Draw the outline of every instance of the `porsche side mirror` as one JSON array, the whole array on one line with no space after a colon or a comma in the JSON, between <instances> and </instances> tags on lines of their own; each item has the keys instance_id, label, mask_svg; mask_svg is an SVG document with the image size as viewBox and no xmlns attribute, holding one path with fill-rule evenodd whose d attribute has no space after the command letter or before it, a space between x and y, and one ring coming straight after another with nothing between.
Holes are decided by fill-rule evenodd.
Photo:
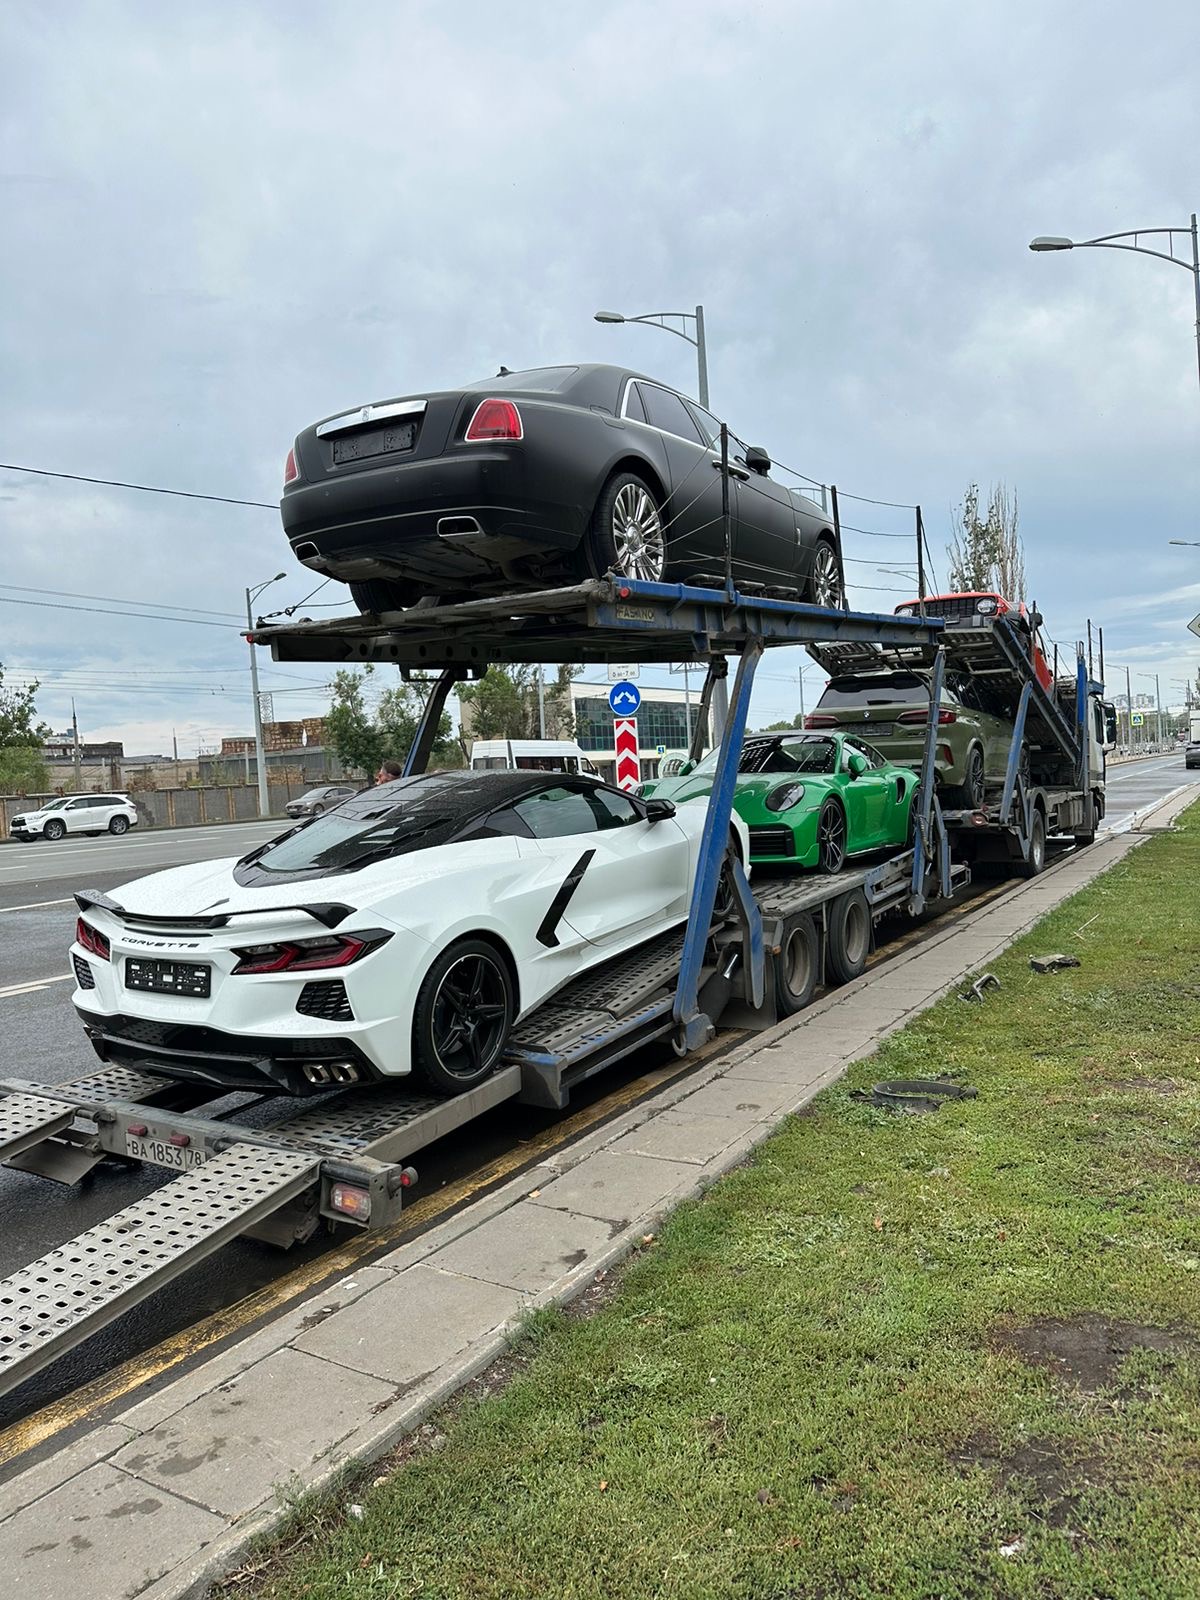
<instances>
[{"instance_id":1,"label":"porsche side mirror","mask_svg":"<svg viewBox=\"0 0 1200 1600\"><path fill-rule=\"evenodd\" d=\"M865 757L857 753L851 753L848 759L847 766L849 775L852 780L860 777L869 769L869 763Z\"/></svg>"},{"instance_id":2,"label":"porsche side mirror","mask_svg":"<svg viewBox=\"0 0 1200 1600\"><path fill-rule=\"evenodd\" d=\"M745 459L746 466L752 471L762 474L768 473L771 467L771 460L767 451L761 447L751 446L747 448Z\"/></svg>"},{"instance_id":3,"label":"porsche side mirror","mask_svg":"<svg viewBox=\"0 0 1200 1600\"><path fill-rule=\"evenodd\" d=\"M694 768L696 763L689 759L681 763L675 775L680 777L688 775Z\"/></svg>"},{"instance_id":4,"label":"porsche side mirror","mask_svg":"<svg viewBox=\"0 0 1200 1600\"><path fill-rule=\"evenodd\" d=\"M645 820L652 824L675 816L676 808L670 800L659 798L651 798L645 802Z\"/></svg>"}]
</instances>

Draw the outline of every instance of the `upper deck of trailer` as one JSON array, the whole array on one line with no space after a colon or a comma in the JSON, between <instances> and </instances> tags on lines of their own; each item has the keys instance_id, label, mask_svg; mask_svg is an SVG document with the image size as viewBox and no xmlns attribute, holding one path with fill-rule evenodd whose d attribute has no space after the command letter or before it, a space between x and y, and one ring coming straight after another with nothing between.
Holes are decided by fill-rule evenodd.
<instances>
[{"instance_id":1,"label":"upper deck of trailer","mask_svg":"<svg viewBox=\"0 0 1200 1600\"><path fill-rule=\"evenodd\" d=\"M302 620L256 627L249 636L254 643L270 647L275 660L393 664L406 670L455 668L480 672L493 664L599 663L621 659L647 664L740 655L752 638L765 646L874 643L900 650L935 646L943 631L941 620L827 609L769 595L680 584L654 583L608 576L564 588L446 604L419 605L397 613L349 615L324 621Z\"/></svg>"}]
</instances>

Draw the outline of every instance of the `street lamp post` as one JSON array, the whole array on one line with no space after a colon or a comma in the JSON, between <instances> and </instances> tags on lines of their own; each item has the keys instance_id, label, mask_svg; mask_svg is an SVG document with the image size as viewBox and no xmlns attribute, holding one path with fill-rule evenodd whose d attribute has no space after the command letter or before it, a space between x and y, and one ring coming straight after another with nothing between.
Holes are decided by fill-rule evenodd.
<instances>
[{"instance_id":1,"label":"street lamp post","mask_svg":"<svg viewBox=\"0 0 1200 1600\"><path fill-rule=\"evenodd\" d=\"M1061 236L1039 236L1030 241L1029 249L1035 252L1053 252L1089 247L1118 249L1148 255L1180 266L1192 276L1195 302L1195 330L1197 349L1197 371L1200 378L1200 242L1198 238L1197 215L1192 213L1188 228L1163 228L1132 230L1082 241L1075 241ZM1176 235L1190 237L1192 262L1174 253ZM1167 251L1145 247L1137 242L1142 237L1160 237L1166 235Z\"/></svg>"},{"instance_id":2,"label":"street lamp post","mask_svg":"<svg viewBox=\"0 0 1200 1600\"><path fill-rule=\"evenodd\" d=\"M269 802L257 664L257 648L251 640L249 644L252 687L259 815L265 818L269 813ZM252 632L254 628L252 605L255 598L267 587L285 577L287 573L281 572L272 578L245 590L246 609L248 629Z\"/></svg>"},{"instance_id":3,"label":"street lamp post","mask_svg":"<svg viewBox=\"0 0 1200 1600\"><path fill-rule=\"evenodd\" d=\"M708 409L709 399L704 314L704 307L698 303L694 312L662 312L627 316L613 311L597 311L593 319L604 324L635 323L656 326L677 335L696 348L697 354L699 397L700 404ZM688 322L695 324L695 338L684 330ZM673 326L674 320L684 325L680 327Z\"/></svg>"}]
</instances>

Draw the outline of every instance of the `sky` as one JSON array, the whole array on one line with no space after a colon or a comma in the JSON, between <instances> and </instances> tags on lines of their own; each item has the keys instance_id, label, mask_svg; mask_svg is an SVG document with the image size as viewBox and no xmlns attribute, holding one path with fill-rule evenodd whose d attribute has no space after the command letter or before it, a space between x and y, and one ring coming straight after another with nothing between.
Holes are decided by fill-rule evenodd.
<instances>
[{"instance_id":1,"label":"sky","mask_svg":"<svg viewBox=\"0 0 1200 1600\"><path fill-rule=\"evenodd\" d=\"M477 3L209 0L201 7L7 0L0 26L0 659L12 682L39 677L38 711L57 731L69 722L73 694L84 739L123 738L127 754L194 750L252 725L243 592L283 571L256 610L304 602L318 580L292 560L275 510L287 448L300 428L339 409L526 365L609 359L692 389L695 356L684 342L652 328L598 326L592 312L706 308L712 409L782 462L847 494L921 506L937 573L967 484L1005 482L1018 496L1029 583L1051 637L1070 650L1090 619L1104 628L1109 681L1180 704L1200 651L1185 624L1200 608L1200 551L1167 544L1200 537L1200 403L1191 282L1167 262L1108 250L1032 255L1029 238L1183 225L1200 201L1199 9L1189 0L1112 3L797 0ZM914 591L910 562L912 511L842 500L853 604L886 611ZM320 714L328 668L262 662L277 717ZM759 725L796 712L801 653L777 651L760 668L751 714ZM232 506L42 477L21 466L264 503ZM350 609L346 591L331 583L300 609L315 618ZM825 676L809 663L808 704Z\"/></svg>"}]
</instances>

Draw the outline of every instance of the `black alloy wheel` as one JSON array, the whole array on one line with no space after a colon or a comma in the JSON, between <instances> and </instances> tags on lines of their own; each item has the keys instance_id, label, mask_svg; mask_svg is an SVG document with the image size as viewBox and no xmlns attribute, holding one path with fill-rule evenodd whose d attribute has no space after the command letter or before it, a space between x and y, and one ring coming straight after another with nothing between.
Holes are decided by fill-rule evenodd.
<instances>
[{"instance_id":1,"label":"black alloy wheel","mask_svg":"<svg viewBox=\"0 0 1200 1600\"><path fill-rule=\"evenodd\" d=\"M108 831L115 836L120 836L125 834L129 829L130 824L127 818L123 815L119 815L110 819L108 826Z\"/></svg>"},{"instance_id":2,"label":"black alloy wheel","mask_svg":"<svg viewBox=\"0 0 1200 1600\"><path fill-rule=\"evenodd\" d=\"M963 782L959 791L963 804L967 809L976 810L983 806L985 794L985 773L983 751L976 745L972 745L968 753L964 769Z\"/></svg>"},{"instance_id":3,"label":"black alloy wheel","mask_svg":"<svg viewBox=\"0 0 1200 1600\"><path fill-rule=\"evenodd\" d=\"M823 538L818 541L814 551L811 584L811 600L814 605L827 609L841 609L843 602L842 582L836 549L832 542Z\"/></svg>"},{"instance_id":4,"label":"black alloy wheel","mask_svg":"<svg viewBox=\"0 0 1200 1600\"><path fill-rule=\"evenodd\" d=\"M590 560L595 576L611 571L619 577L656 582L663 579L667 565L667 538L661 509L654 491L642 478L630 471L617 474L605 485L594 512L588 537Z\"/></svg>"},{"instance_id":5,"label":"black alloy wheel","mask_svg":"<svg viewBox=\"0 0 1200 1600\"><path fill-rule=\"evenodd\" d=\"M48 840L56 841L62 838L66 831L65 823L61 819L53 818L46 823L44 829L44 837Z\"/></svg>"},{"instance_id":6,"label":"black alloy wheel","mask_svg":"<svg viewBox=\"0 0 1200 1600\"><path fill-rule=\"evenodd\" d=\"M444 1093L459 1093L479 1085L491 1075L500 1060L515 1014L513 986L505 962L493 945L484 940L467 939L457 942L439 957L422 983L414 1010L413 1037L413 1066L432 1088Z\"/></svg>"},{"instance_id":7,"label":"black alloy wheel","mask_svg":"<svg viewBox=\"0 0 1200 1600\"><path fill-rule=\"evenodd\" d=\"M722 926L733 920L736 914L738 901L730 859L730 852L740 864L742 860L740 842L736 833L731 830L727 852L722 864L717 886L712 919L713 926Z\"/></svg>"},{"instance_id":8,"label":"black alloy wheel","mask_svg":"<svg viewBox=\"0 0 1200 1600\"><path fill-rule=\"evenodd\" d=\"M372 579L349 583L351 595L360 612L377 614L406 609L416 604L421 596L421 590L412 580L394 579Z\"/></svg>"},{"instance_id":9,"label":"black alloy wheel","mask_svg":"<svg viewBox=\"0 0 1200 1600\"><path fill-rule=\"evenodd\" d=\"M817 823L818 869L822 872L831 874L840 871L845 862L847 850L847 832L845 815L840 805L830 798L823 804Z\"/></svg>"}]
</instances>

